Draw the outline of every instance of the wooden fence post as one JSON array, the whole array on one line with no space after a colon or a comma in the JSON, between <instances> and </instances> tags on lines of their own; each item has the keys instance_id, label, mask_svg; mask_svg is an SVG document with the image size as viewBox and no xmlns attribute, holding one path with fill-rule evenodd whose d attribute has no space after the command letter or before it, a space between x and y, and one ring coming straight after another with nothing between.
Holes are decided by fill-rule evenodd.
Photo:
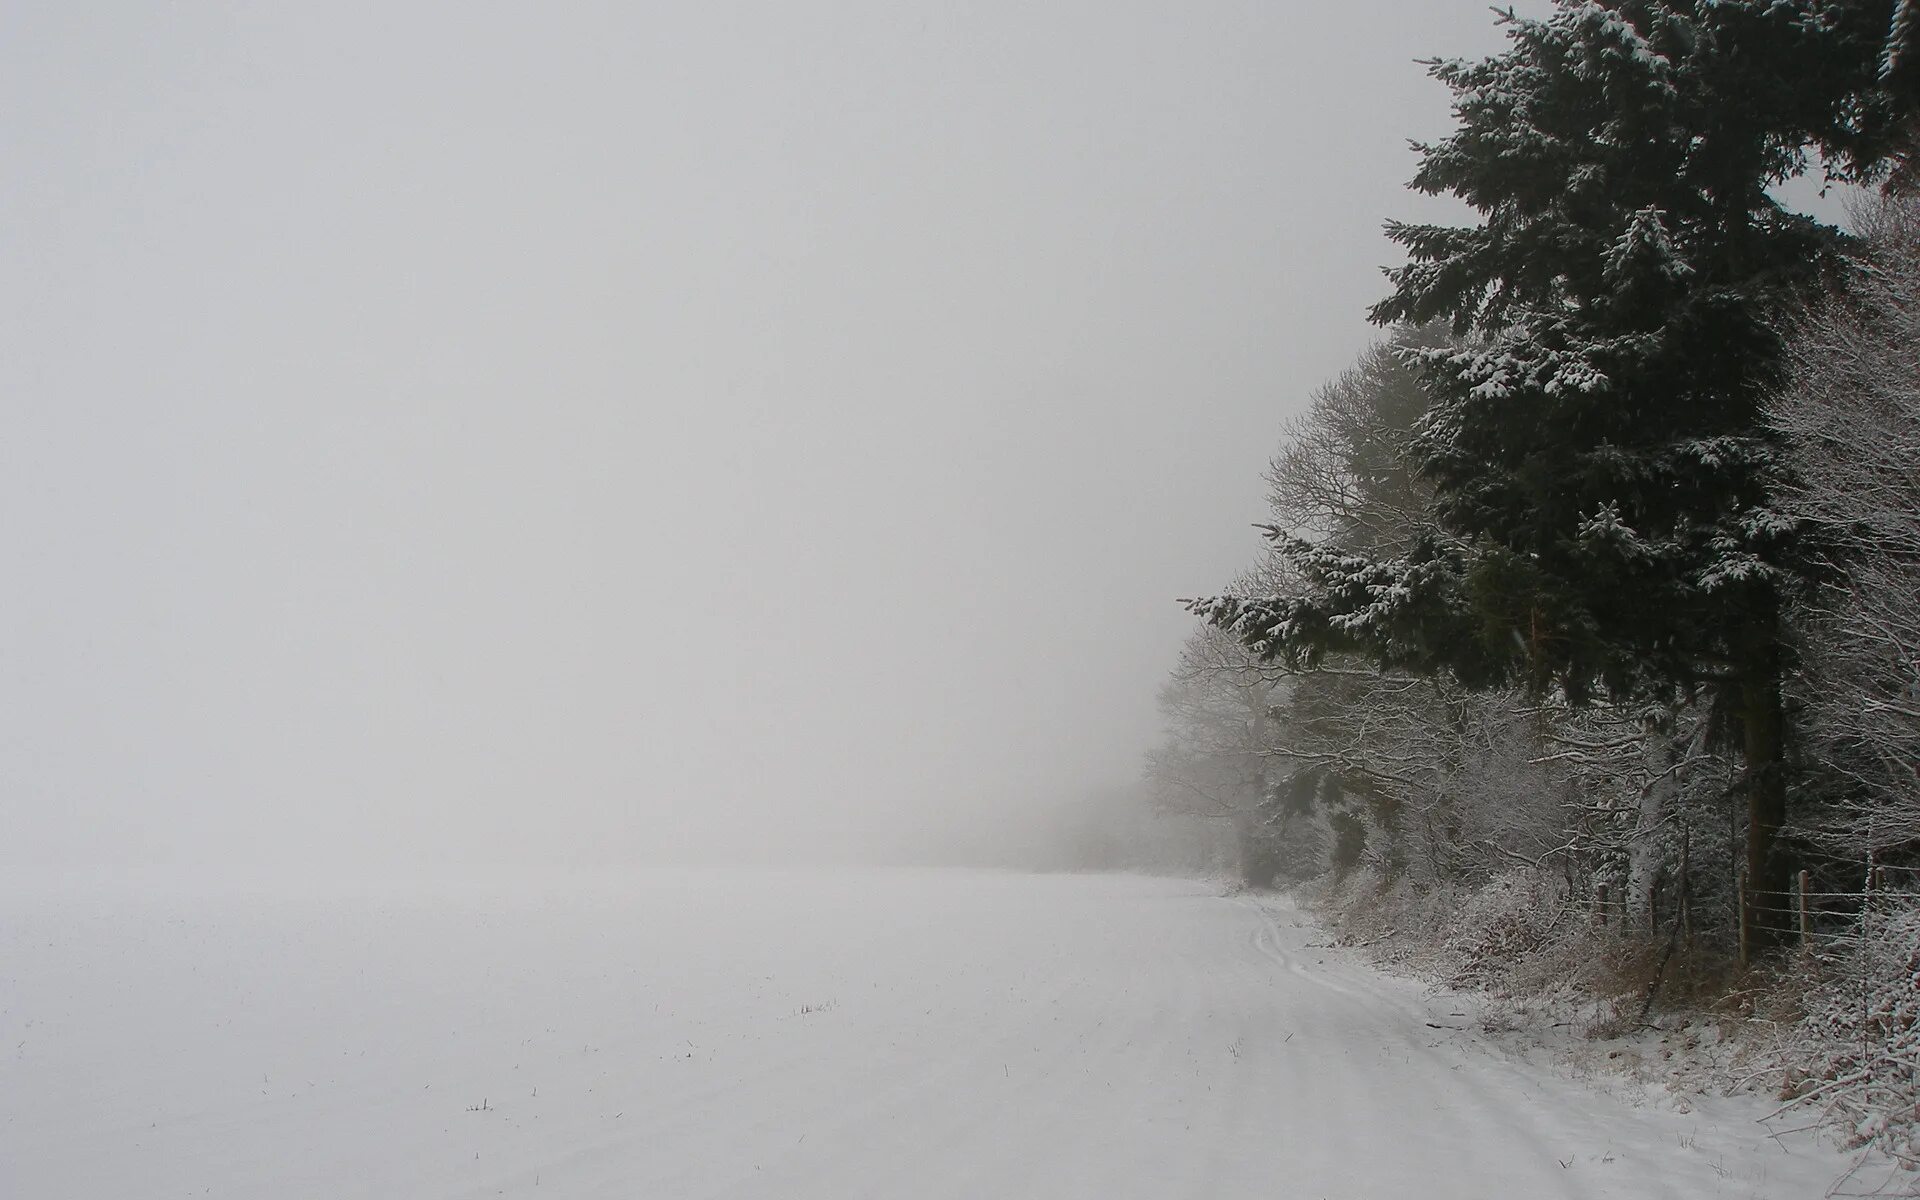
<instances>
[{"instance_id":1,"label":"wooden fence post","mask_svg":"<svg viewBox=\"0 0 1920 1200\"><path fill-rule=\"evenodd\" d=\"M1810 906L1809 902L1810 880L1810 872L1803 868L1798 874L1798 914L1800 942L1804 948L1809 941L1810 927Z\"/></svg>"}]
</instances>

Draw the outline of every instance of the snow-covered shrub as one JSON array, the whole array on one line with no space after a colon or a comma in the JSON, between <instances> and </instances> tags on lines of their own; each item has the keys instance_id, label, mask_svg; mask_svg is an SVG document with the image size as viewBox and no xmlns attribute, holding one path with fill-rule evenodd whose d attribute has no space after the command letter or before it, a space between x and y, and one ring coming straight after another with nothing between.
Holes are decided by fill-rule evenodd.
<instances>
[{"instance_id":1,"label":"snow-covered shrub","mask_svg":"<svg viewBox=\"0 0 1920 1200\"><path fill-rule=\"evenodd\" d=\"M1508 978L1516 965L1542 949L1566 921L1567 906L1560 882L1539 871L1522 869L1500 874L1478 889L1458 898L1458 906L1439 950L1439 963L1449 985L1457 987L1494 987Z\"/></svg>"},{"instance_id":2,"label":"snow-covered shrub","mask_svg":"<svg viewBox=\"0 0 1920 1200\"><path fill-rule=\"evenodd\" d=\"M1302 894L1348 945L1364 949L1374 959L1423 976L1448 987L1486 991L1498 1002L1488 1013L1505 1015L1524 1026L1524 1013L1545 1006L1583 1036L1603 1039L1639 1028L1648 992L1669 962L1667 938L1622 932L1619 924L1595 926L1589 907L1568 896L1563 876L1541 869L1513 868L1477 886L1383 879L1365 873L1338 887L1323 887Z\"/></svg>"},{"instance_id":3,"label":"snow-covered shrub","mask_svg":"<svg viewBox=\"0 0 1920 1200\"><path fill-rule=\"evenodd\" d=\"M1417 884L1400 874L1389 878L1372 868L1362 868L1336 884L1331 882L1302 896L1319 911L1343 943L1367 949L1374 958L1422 970L1430 963L1433 948L1440 944L1456 901L1454 888Z\"/></svg>"},{"instance_id":4,"label":"snow-covered shrub","mask_svg":"<svg viewBox=\"0 0 1920 1200\"><path fill-rule=\"evenodd\" d=\"M1873 903L1850 933L1832 941L1809 967L1806 1014L1800 1028L1784 1042L1780 1054L1787 1075L1782 1090L1797 1106L1860 1143L1873 1141L1911 1166L1920 1166L1920 896L1902 896Z\"/></svg>"}]
</instances>

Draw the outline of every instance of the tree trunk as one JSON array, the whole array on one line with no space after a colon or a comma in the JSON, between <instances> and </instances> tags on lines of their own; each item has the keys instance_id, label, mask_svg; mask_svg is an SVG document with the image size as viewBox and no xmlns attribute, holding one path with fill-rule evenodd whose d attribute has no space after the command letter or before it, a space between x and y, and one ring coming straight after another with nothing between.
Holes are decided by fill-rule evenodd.
<instances>
[{"instance_id":1,"label":"tree trunk","mask_svg":"<svg viewBox=\"0 0 1920 1200\"><path fill-rule=\"evenodd\" d=\"M1651 934L1658 931L1658 892L1668 851L1662 839L1640 836L1630 838L1627 844L1626 890L1631 900L1631 911L1646 914L1646 928ZM1674 764L1685 749L1676 750L1673 735L1656 729L1645 734L1650 747L1650 766L1656 770L1656 782L1643 790L1636 819L1638 831L1652 831L1662 826L1669 809L1669 795L1677 786L1673 781Z\"/></svg>"},{"instance_id":2,"label":"tree trunk","mask_svg":"<svg viewBox=\"0 0 1920 1200\"><path fill-rule=\"evenodd\" d=\"M1777 629L1768 621L1751 660L1750 673L1739 688L1748 799L1744 883L1746 891L1739 933L1742 962L1786 941L1790 922L1781 914L1770 910L1788 908L1791 872L1784 855L1778 852L1777 839L1787 815L1786 731L1781 691L1781 660Z\"/></svg>"},{"instance_id":3,"label":"tree trunk","mask_svg":"<svg viewBox=\"0 0 1920 1200\"><path fill-rule=\"evenodd\" d=\"M1241 816L1240 830L1241 848L1241 879L1249 886L1264 888L1271 885L1273 878L1269 840L1264 824L1267 789L1267 761L1263 753L1267 745L1268 727L1267 715L1268 689L1255 687L1249 694L1251 705L1248 727L1247 785L1249 798Z\"/></svg>"}]
</instances>

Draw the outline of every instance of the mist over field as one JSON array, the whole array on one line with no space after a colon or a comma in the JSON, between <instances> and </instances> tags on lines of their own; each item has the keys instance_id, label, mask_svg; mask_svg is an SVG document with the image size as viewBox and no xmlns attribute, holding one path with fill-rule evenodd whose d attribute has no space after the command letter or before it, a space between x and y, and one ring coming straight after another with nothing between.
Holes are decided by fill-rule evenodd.
<instances>
[{"instance_id":1,"label":"mist over field","mask_svg":"<svg viewBox=\"0 0 1920 1200\"><path fill-rule=\"evenodd\" d=\"M13 866L407 868L422 864L592 864L710 858L906 860L1033 853L1059 808L1131 784L1158 725L1153 693L1190 621L1173 602L1228 578L1249 555L1263 460L1289 408L1365 341L1384 213L1410 166L1405 137L1444 127L1444 104L1411 59L1494 44L1473 4L1380 6L577 6L334 5L306 10L52 6L15 12L5 43L4 349L0 542L15 582L0 600L0 860Z\"/></svg>"}]
</instances>

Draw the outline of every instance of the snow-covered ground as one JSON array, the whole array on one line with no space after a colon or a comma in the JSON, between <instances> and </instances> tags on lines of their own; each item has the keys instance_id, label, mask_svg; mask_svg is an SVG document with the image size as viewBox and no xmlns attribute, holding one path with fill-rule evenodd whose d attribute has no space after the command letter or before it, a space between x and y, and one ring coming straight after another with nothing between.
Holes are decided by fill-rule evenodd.
<instances>
[{"instance_id":1,"label":"snow-covered ground","mask_svg":"<svg viewBox=\"0 0 1920 1200\"><path fill-rule=\"evenodd\" d=\"M1749 1102L1696 1102L1691 1111L1586 1084L1502 1055L1462 1029L1454 1005L1355 963L1282 902L1226 898L1209 885L1155 879L936 871L679 872L589 884L177 893L13 889L0 898L0 1196L39 1198L298 1197L1155 1197L1811 1197L1823 1194L1845 1160L1803 1142L1769 1140Z\"/></svg>"}]
</instances>

